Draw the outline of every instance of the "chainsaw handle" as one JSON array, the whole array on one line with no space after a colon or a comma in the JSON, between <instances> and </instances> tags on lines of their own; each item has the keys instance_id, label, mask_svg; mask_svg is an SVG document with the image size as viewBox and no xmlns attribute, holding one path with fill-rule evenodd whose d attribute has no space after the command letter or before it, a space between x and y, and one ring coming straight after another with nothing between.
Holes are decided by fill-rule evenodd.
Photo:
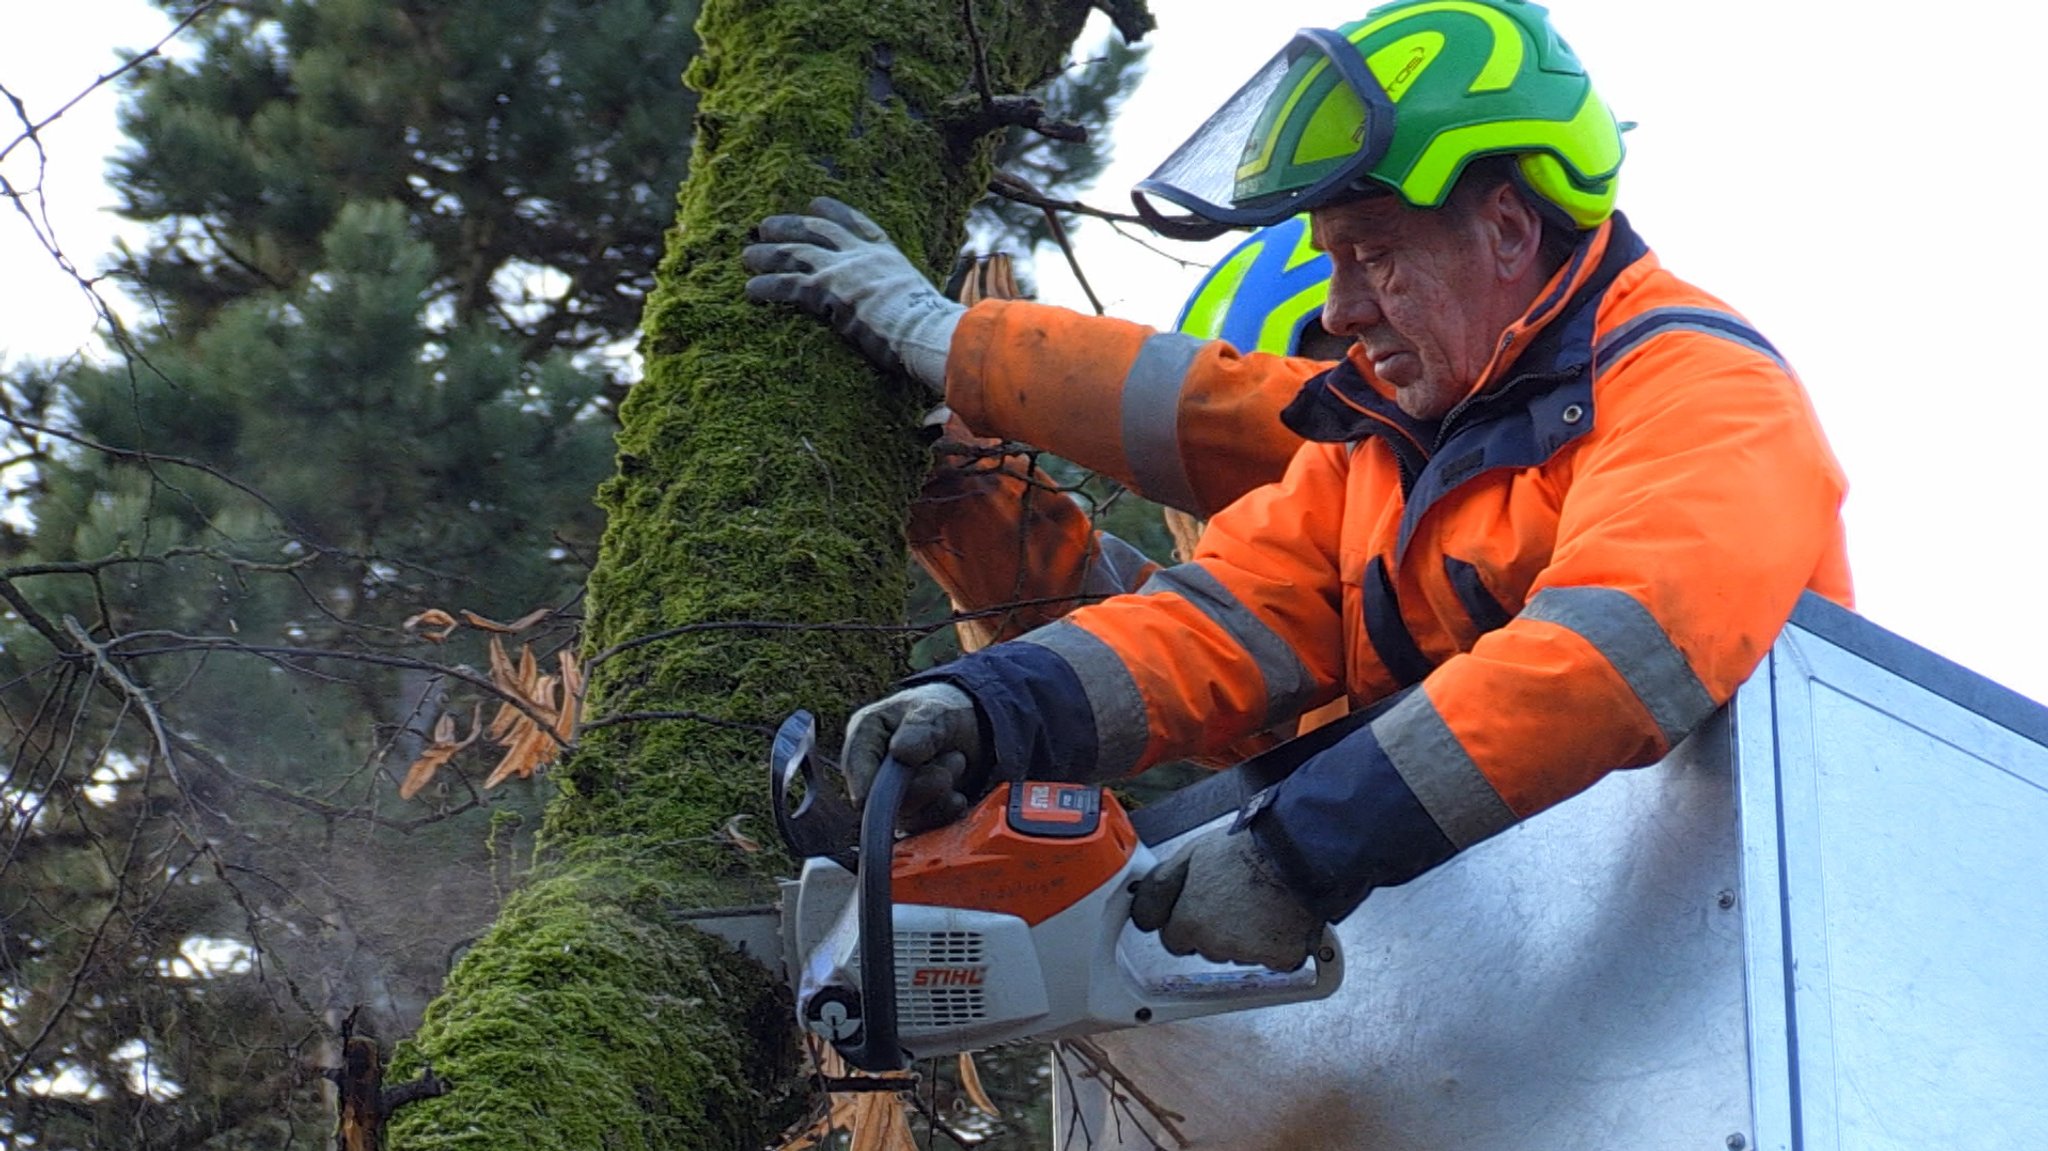
<instances>
[{"instance_id":1,"label":"chainsaw handle","mask_svg":"<svg viewBox=\"0 0 2048 1151\"><path fill-rule=\"evenodd\" d=\"M862 1030L860 1042L839 1049L852 1065L869 1072L901 1069L908 1064L900 1047L895 990L894 919L892 876L896 820L912 778L911 769L892 756L885 756L869 789L861 815L858 879L860 884L859 912Z\"/></svg>"}]
</instances>

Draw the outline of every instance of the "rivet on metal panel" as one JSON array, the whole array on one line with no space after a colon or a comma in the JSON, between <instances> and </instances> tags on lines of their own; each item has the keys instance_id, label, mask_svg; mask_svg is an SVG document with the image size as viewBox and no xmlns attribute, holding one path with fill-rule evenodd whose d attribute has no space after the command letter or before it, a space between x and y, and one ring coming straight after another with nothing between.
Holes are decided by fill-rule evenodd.
<instances>
[{"instance_id":1,"label":"rivet on metal panel","mask_svg":"<svg viewBox=\"0 0 2048 1151\"><path fill-rule=\"evenodd\" d=\"M1727 1135L1725 1142L1727 1148L1731 1151L1742 1151L1748 1145L1745 1136L1740 1132Z\"/></svg>"},{"instance_id":2,"label":"rivet on metal panel","mask_svg":"<svg viewBox=\"0 0 2048 1151\"><path fill-rule=\"evenodd\" d=\"M1317 950L1315 957L1319 963L1331 963L1335 958L1335 949L1326 945Z\"/></svg>"},{"instance_id":3,"label":"rivet on metal panel","mask_svg":"<svg viewBox=\"0 0 2048 1151\"><path fill-rule=\"evenodd\" d=\"M1718 894L1717 904L1720 909L1726 910L1732 908L1736 902L1736 894L1731 890L1723 890Z\"/></svg>"}]
</instances>

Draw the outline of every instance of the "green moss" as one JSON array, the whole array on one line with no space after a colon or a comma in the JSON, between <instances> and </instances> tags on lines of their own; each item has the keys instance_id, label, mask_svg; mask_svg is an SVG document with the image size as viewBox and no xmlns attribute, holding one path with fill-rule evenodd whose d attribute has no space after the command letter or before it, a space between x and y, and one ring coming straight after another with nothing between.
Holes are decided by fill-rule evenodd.
<instances>
[{"instance_id":1,"label":"green moss","mask_svg":"<svg viewBox=\"0 0 2048 1151\"><path fill-rule=\"evenodd\" d=\"M763 969L736 956L723 944L673 924L671 909L695 905L705 885L659 881L620 867L578 869L535 884L510 902L498 924L461 962L415 1038L401 1048L390 1072L394 1082L412 1079L428 1061L456 1090L400 1109L391 1126L396 1145L419 1148L675 1149L755 1146L760 1132L789 1121L790 1099L774 1091L794 1067L785 996Z\"/></svg>"}]
</instances>

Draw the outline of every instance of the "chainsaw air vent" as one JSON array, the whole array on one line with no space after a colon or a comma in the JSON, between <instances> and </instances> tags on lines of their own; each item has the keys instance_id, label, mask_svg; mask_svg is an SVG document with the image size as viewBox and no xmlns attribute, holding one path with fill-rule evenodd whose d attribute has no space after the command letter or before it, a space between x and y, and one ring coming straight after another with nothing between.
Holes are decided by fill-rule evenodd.
<instances>
[{"instance_id":1,"label":"chainsaw air vent","mask_svg":"<svg viewBox=\"0 0 2048 1151\"><path fill-rule=\"evenodd\" d=\"M927 932L898 932L895 937L897 990L899 1026L905 1032L944 1029L981 1021L987 1017L985 980L988 972L983 934L969 931Z\"/></svg>"}]
</instances>

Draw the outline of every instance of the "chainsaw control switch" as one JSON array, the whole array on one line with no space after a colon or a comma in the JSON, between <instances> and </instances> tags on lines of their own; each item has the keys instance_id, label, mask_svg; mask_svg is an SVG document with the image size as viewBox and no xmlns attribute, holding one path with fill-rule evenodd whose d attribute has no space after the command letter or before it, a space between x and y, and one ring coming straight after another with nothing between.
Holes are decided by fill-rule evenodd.
<instances>
[{"instance_id":1,"label":"chainsaw control switch","mask_svg":"<svg viewBox=\"0 0 2048 1151\"><path fill-rule=\"evenodd\" d=\"M1041 781L1025 781L1011 786L1007 815L1009 828L1023 835L1061 839L1086 837L1095 831L1101 815L1101 788L1094 785Z\"/></svg>"}]
</instances>

